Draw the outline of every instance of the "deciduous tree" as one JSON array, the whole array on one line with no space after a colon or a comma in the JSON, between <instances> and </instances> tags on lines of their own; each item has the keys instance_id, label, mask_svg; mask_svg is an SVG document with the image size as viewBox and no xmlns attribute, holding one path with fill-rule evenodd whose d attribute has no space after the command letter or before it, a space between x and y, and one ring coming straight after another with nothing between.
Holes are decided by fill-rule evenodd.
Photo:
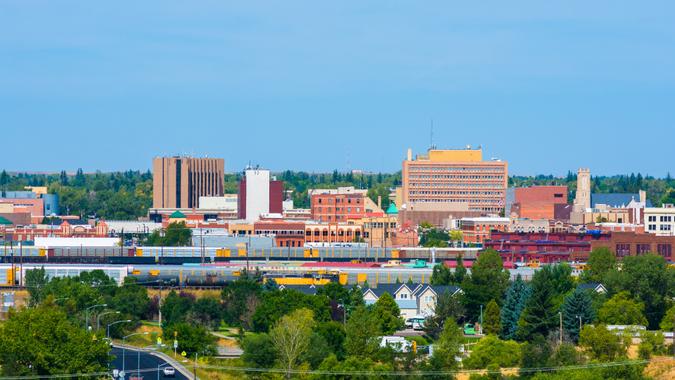
<instances>
[{"instance_id":1,"label":"deciduous tree","mask_svg":"<svg viewBox=\"0 0 675 380\"><path fill-rule=\"evenodd\" d=\"M290 378L291 372L299 363L299 358L307 351L310 346L310 341L314 325L313 314L310 309L301 308L281 318L270 331L270 338L276 350L279 363L282 368L286 370L286 378Z\"/></svg>"}]
</instances>

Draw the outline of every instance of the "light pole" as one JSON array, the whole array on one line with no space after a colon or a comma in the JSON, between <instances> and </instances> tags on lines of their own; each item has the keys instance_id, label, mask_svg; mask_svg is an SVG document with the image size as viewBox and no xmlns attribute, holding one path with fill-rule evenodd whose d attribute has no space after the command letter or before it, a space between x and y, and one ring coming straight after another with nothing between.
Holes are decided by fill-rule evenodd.
<instances>
[{"instance_id":1,"label":"light pole","mask_svg":"<svg viewBox=\"0 0 675 380\"><path fill-rule=\"evenodd\" d=\"M105 315L116 314L120 314L120 312L118 311L109 311L107 312L106 312L98 314L96 319L97 321L97 327L96 331L98 331L100 328L100 318Z\"/></svg>"},{"instance_id":2,"label":"light pole","mask_svg":"<svg viewBox=\"0 0 675 380\"><path fill-rule=\"evenodd\" d=\"M148 335L148 331L141 333L133 333L123 337L123 367L122 371L126 373L125 368L126 345L125 342L127 338L138 335ZM139 359L138 360L140 364L140 350L139 348L138 354ZM137 368L137 376L140 377L139 374L139 368Z\"/></svg>"},{"instance_id":3,"label":"light pole","mask_svg":"<svg viewBox=\"0 0 675 380\"><path fill-rule=\"evenodd\" d=\"M109 324L107 324L106 331L106 337L109 338L110 338L109 330L110 326L112 326L116 324L123 323L128 323L133 322L130 320L118 320L120 321L116 321Z\"/></svg>"},{"instance_id":4,"label":"light pole","mask_svg":"<svg viewBox=\"0 0 675 380\"><path fill-rule=\"evenodd\" d=\"M480 308L480 333L482 336L483 328L483 306L481 303Z\"/></svg>"},{"instance_id":5,"label":"light pole","mask_svg":"<svg viewBox=\"0 0 675 380\"><path fill-rule=\"evenodd\" d=\"M559 312L559 322L560 320L559 329L559 344L562 345L562 341L563 337L562 335L563 333L562 316L562 312Z\"/></svg>"},{"instance_id":6,"label":"light pole","mask_svg":"<svg viewBox=\"0 0 675 380\"><path fill-rule=\"evenodd\" d=\"M580 334L582 327L582 316L577 315L577 317L579 320L579 334Z\"/></svg>"},{"instance_id":7,"label":"light pole","mask_svg":"<svg viewBox=\"0 0 675 380\"><path fill-rule=\"evenodd\" d=\"M97 307L107 307L107 304L98 304L89 307L85 309L85 313L86 317L85 322L85 328L88 332L89 328L89 310L90 310Z\"/></svg>"}]
</instances>

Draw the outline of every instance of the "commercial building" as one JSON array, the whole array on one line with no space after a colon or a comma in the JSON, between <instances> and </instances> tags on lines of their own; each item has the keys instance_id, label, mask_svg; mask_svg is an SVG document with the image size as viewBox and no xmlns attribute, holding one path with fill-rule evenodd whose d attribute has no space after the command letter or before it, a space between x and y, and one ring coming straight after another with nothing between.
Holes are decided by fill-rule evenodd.
<instances>
[{"instance_id":1,"label":"commercial building","mask_svg":"<svg viewBox=\"0 0 675 380\"><path fill-rule=\"evenodd\" d=\"M301 222L297 222L280 220L264 220L253 223L254 234L260 236L269 236L274 237L276 247L303 247L305 240L305 224Z\"/></svg>"},{"instance_id":2,"label":"commercial building","mask_svg":"<svg viewBox=\"0 0 675 380\"><path fill-rule=\"evenodd\" d=\"M216 158L170 157L155 157L153 161L153 208L159 209L164 208L197 208L199 204L199 198L203 196L222 196L224 192L224 160Z\"/></svg>"},{"instance_id":3,"label":"commercial building","mask_svg":"<svg viewBox=\"0 0 675 380\"><path fill-rule=\"evenodd\" d=\"M362 240L363 233L362 226L353 224L341 223L319 223L309 222L305 224L305 243L312 243L330 244L335 243L353 243L353 242Z\"/></svg>"},{"instance_id":4,"label":"commercial building","mask_svg":"<svg viewBox=\"0 0 675 380\"><path fill-rule=\"evenodd\" d=\"M401 224L411 220L419 220L414 211L429 213L433 210L442 210L442 214L448 215L460 213L497 214L504 210L508 176L508 166L506 162L495 159L483 162L482 149L472 149L468 147L464 149L448 150L429 149L427 154L419 155L413 159L411 150L408 150L407 158L402 164L402 176L401 203L399 210ZM420 210L421 203L429 205Z\"/></svg>"},{"instance_id":5,"label":"commercial building","mask_svg":"<svg viewBox=\"0 0 675 380\"><path fill-rule=\"evenodd\" d=\"M671 204L666 204L664 207L656 208L649 207L644 209L645 230L646 232L660 236L675 236L675 207Z\"/></svg>"},{"instance_id":6,"label":"commercial building","mask_svg":"<svg viewBox=\"0 0 675 380\"><path fill-rule=\"evenodd\" d=\"M283 214L283 182L271 176L269 170L254 168L249 168L245 170L244 176L239 183L238 206L238 218L250 221L260 220L261 215L270 214Z\"/></svg>"},{"instance_id":7,"label":"commercial building","mask_svg":"<svg viewBox=\"0 0 675 380\"><path fill-rule=\"evenodd\" d=\"M337 189L314 189L309 191L312 219L321 222L345 222L351 219L358 219L363 218L366 214L365 202L367 197L367 190L356 189L353 187L341 187Z\"/></svg>"},{"instance_id":8,"label":"commercial building","mask_svg":"<svg viewBox=\"0 0 675 380\"><path fill-rule=\"evenodd\" d=\"M500 253L503 259L511 265L518 263L526 263L533 260L543 263L548 263L566 261L586 261L595 242L606 242L610 240L610 233L528 233L506 232L492 232L490 240L484 242L484 248L493 249Z\"/></svg>"},{"instance_id":9,"label":"commercial building","mask_svg":"<svg viewBox=\"0 0 675 380\"><path fill-rule=\"evenodd\" d=\"M485 241L490 239L492 231L507 231L510 223L510 219L502 217L477 217L473 218L462 218L460 221L460 230L462 231L464 243L482 243Z\"/></svg>"},{"instance_id":10,"label":"commercial building","mask_svg":"<svg viewBox=\"0 0 675 380\"><path fill-rule=\"evenodd\" d=\"M238 194L225 194L222 196L203 196L199 197L199 209L216 210L220 210L237 211L238 205Z\"/></svg>"},{"instance_id":11,"label":"commercial building","mask_svg":"<svg viewBox=\"0 0 675 380\"><path fill-rule=\"evenodd\" d=\"M554 220L559 218L556 214L556 205L566 205L568 200L567 194L568 190L566 186L531 186L533 187L515 188L515 201L511 209L511 214L515 214L519 218Z\"/></svg>"},{"instance_id":12,"label":"commercial building","mask_svg":"<svg viewBox=\"0 0 675 380\"><path fill-rule=\"evenodd\" d=\"M657 254L664 257L668 262L673 262L675 258L673 255L673 247L675 247L675 236L661 236L648 233L626 232L612 232L607 240L592 241L592 249L603 247L607 248L614 253L619 258L627 256L633 256L651 253Z\"/></svg>"}]
</instances>

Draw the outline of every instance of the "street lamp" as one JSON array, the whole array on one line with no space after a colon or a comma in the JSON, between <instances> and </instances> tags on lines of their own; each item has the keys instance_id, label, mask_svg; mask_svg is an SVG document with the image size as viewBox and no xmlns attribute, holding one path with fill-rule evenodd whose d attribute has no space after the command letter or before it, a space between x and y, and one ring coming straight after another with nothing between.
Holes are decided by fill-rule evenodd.
<instances>
[{"instance_id":1,"label":"street lamp","mask_svg":"<svg viewBox=\"0 0 675 380\"><path fill-rule=\"evenodd\" d=\"M113 322L109 324L107 324L106 331L106 337L108 338L110 337L109 330L110 326L112 326L116 324L123 323L129 323L133 321L129 320L121 320Z\"/></svg>"},{"instance_id":2,"label":"street lamp","mask_svg":"<svg viewBox=\"0 0 675 380\"><path fill-rule=\"evenodd\" d=\"M118 311L109 311L107 312L101 313L97 315L97 332L100 328L100 318L105 315L116 314L120 314L120 312Z\"/></svg>"},{"instance_id":3,"label":"street lamp","mask_svg":"<svg viewBox=\"0 0 675 380\"><path fill-rule=\"evenodd\" d=\"M99 304L88 307L85 310L86 317L85 322L85 326L86 330L89 330L89 310L90 310L97 307L107 307L107 304Z\"/></svg>"},{"instance_id":4,"label":"street lamp","mask_svg":"<svg viewBox=\"0 0 675 380\"><path fill-rule=\"evenodd\" d=\"M125 342L127 338L138 335L148 335L148 331L141 333L133 333L123 337L123 346L122 344L123 350L123 367L122 371L126 373L125 368L126 345ZM140 377L140 348L138 351L138 360L137 377Z\"/></svg>"},{"instance_id":5,"label":"street lamp","mask_svg":"<svg viewBox=\"0 0 675 380\"><path fill-rule=\"evenodd\" d=\"M483 306L481 303L480 308L480 333L482 336L483 328Z\"/></svg>"}]
</instances>

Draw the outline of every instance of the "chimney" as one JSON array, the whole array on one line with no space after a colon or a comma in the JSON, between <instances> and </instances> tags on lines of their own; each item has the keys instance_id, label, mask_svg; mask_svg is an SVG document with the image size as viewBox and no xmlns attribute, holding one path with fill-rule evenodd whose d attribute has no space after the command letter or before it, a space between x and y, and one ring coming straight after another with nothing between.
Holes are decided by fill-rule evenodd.
<instances>
[{"instance_id":1,"label":"chimney","mask_svg":"<svg viewBox=\"0 0 675 380\"><path fill-rule=\"evenodd\" d=\"M408 148L407 153L407 161L412 161L412 149L410 148Z\"/></svg>"},{"instance_id":2,"label":"chimney","mask_svg":"<svg viewBox=\"0 0 675 380\"><path fill-rule=\"evenodd\" d=\"M379 195L378 194L377 203L378 208L382 209L381 208L381 196Z\"/></svg>"},{"instance_id":3,"label":"chimney","mask_svg":"<svg viewBox=\"0 0 675 380\"><path fill-rule=\"evenodd\" d=\"M640 190L639 193L639 201L646 204L646 191L642 190Z\"/></svg>"}]
</instances>

